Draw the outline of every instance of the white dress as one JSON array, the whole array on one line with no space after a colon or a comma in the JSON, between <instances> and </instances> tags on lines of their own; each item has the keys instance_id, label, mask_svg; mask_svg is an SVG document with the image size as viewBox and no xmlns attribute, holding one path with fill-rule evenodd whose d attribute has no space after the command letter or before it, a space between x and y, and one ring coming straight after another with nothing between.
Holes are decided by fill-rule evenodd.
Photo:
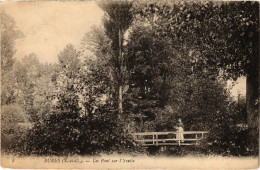
<instances>
[{"instance_id":1,"label":"white dress","mask_svg":"<svg viewBox=\"0 0 260 170\"><path fill-rule=\"evenodd\" d=\"M184 139L183 131L184 131L182 127L180 126L177 128L177 132L176 139L183 141Z\"/></svg>"}]
</instances>

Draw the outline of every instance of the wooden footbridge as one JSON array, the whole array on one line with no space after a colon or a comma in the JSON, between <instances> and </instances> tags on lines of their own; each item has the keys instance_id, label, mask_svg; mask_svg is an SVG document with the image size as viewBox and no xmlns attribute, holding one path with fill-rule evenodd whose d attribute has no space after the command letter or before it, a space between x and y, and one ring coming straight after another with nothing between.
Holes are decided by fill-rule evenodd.
<instances>
[{"instance_id":1,"label":"wooden footbridge","mask_svg":"<svg viewBox=\"0 0 260 170\"><path fill-rule=\"evenodd\" d=\"M185 145L196 145L207 136L208 132L209 131L185 131L180 133L178 132L148 132L134 133L132 134L136 142L142 144L140 145L146 147L149 146L161 146L180 145L178 146ZM178 137L181 135L182 135L182 133L184 138L182 139Z\"/></svg>"}]
</instances>

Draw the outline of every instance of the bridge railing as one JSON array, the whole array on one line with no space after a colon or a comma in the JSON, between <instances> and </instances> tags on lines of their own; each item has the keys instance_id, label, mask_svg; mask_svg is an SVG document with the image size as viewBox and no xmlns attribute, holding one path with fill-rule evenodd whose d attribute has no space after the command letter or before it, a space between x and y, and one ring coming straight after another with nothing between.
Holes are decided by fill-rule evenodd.
<instances>
[{"instance_id":1,"label":"bridge railing","mask_svg":"<svg viewBox=\"0 0 260 170\"><path fill-rule=\"evenodd\" d=\"M133 133L134 140L139 143L141 143L142 146L147 146L172 145L194 145L198 144L200 140L204 139L208 133L208 131L185 131L183 132L149 132ZM177 137L181 135L182 133L184 137L183 139Z\"/></svg>"}]
</instances>

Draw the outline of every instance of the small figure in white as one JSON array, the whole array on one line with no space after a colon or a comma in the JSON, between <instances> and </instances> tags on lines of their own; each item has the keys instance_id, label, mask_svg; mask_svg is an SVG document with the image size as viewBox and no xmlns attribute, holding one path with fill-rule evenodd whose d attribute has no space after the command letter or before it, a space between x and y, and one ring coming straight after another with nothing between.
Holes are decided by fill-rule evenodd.
<instances>
[{"instance_id":1,"label":"small figure in white","mask_svg":"<svg viewBox=\"0 0 260 170\"><path fill-rule=\"evenodd\" d=\"M175 127L177 130L176 139L181 140L179 141L184 142L184 137L183 133L184 129L184 126L182 122L181 118L178 118L178 121L176 126Z\"/></svg>"}]
</instances>

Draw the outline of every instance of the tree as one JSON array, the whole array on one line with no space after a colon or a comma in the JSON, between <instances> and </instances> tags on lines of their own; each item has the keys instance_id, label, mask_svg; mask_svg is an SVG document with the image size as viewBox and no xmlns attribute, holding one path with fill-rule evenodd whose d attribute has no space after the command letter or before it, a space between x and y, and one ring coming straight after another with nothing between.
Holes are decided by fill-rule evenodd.
<instances>
[{"instance_id":1,"label":"tree","mask_svg":"<svg viewBox=\"0 0 260 170\"><path fill-rule=\"evenodd\" d=\"M124 67L123 46L124 34L130 25L132 20L132 15L130 11L131 7L132 7L132 3L128 2L109 2L105 3L103 2L99 4L102 9L106 12L106 16L104 18L104 25L106 32L106 33L111 40L112 42L112 54L115 67L117 71L118 91L118 112L119 119L120 121L123 111L123 96L124 74Z\"/></svg>"},{"instance_id":2,"label":"tree","mask_svg":"<svg viewBox=\"0 0 260 170\"><path fill-rule=\"evenodd\" d=\"M82 53L86 55L84 65L86 69L85 72L88 74L83 74L82 78L85 83L82 93L81 93L84 97L84 101L85 105L91 108L92 114L89 114L95 116L96 112L101 108L105 106L112 109L111 112L113 113L117 113L115 108L117 108L116 101L118 93L116 88L117 84L117 78L115 68L115 62L112 60L114 59L112 53L113 53L111 45L111 41L105 33L103 26L96 27L95 25L90 32L86 33L82 40ZM123 114L124 124L120 126L120 130L122 127L124 130L128 129L129 121L127 114ZM124 113L128 113L127 109ZM124 98L126 95L124 93Z\"/></svg>"},{"instance_id":3,"label":"tree","mask_svg":"<svg viewBox=\"0 0 260 170\"><path fill-rule=\"evenodd\" d=\"M53 99L55 88L55 80L53 80L53 77L55 77L55 74L59 74L59 70L57 70L58 66L57 64L49 64L45 63L45 64L40 63L39 73L40 75L41 76L36 79L35 80L35 92L34 96L33 105L34 114L36 114L37 120L37 121L42 122L44 117L50 113L52 112L53 104Z\"/></svg>"},{"instance_id":4,"label":"tree","mask_svg":"<svg viewBox=\"0 0 260 170\"><path fill-rule=\"evenodd\" d=\"M13 18L9 16L4 12L1 12L1 62L2 74L3 76L5 72L4 71L10 70L14 62L15 46L15 40L22 37L22 32L17 29L16 24Z\"/></svg>"},{"instance_id":5,"label":"tree","mask_svg":"<svg viewBox=\"0 0 260 170\"><path fill-rule=\"evenodd\" d=\"M258 47L259 39L258 25L259 19L259 5L255 2L195 2L191 3L185 2L175 2L171 3L153 3L142 8L137 8L138 14L142 16L154 14L154 13L163 18L161 25L161 33L167 35L172 39L175 49L181 49L189 55L191 60L193 60L194 67L199 66L207 70L209 69L216 73L220 73L224 70L224 75L226 79L231 78L235 79L240 76L243 75L247 76L247 111L248 125L251 130L251 135L255 140L258 133L258 111L259 103L258 99L259 95L259 51Z\"/></svg>"},{"instance_id":6,"label":"tree","mask_svg":"<svg viewBox=\"0 0 260 170\"><path fill-rule=\"evenodd\" d=\"M105 152L117 151L123 148L129 148L132 144L129 138L122 138L122 129L119 125L118 127L115 113L113 108L103 100L104 94L107 94L107 89L109 89L109 82L107 87L106 70L102 67L102 63L97 62L86 62L89 64L86 64L80 60L78 51L71 45L67 45L63 51L59 55L59 74L56 78L54 98L56 102L51 110L51 112L43 117L41 122L37 123L28 133L25 139L19 143L20 149L24 154L56 155L79 154L96 154L102 151Z\"/></svg>"},{"instance_id":7,"label":"tree","mask_svg":"<svg viewBox=\"0 0 260 170\"><path fill-rule=\"evenodd\" d=\"M240 2L236 3L232 2L233 3L223 3L219 6L212 4L200 4L200 8L206 7L208 12L204 12L204 18L206 15L209 19L202 22L204 26L200 27L206 32L208 32L213 36L209 36L212 41L205 41L207 34L203 35L200 35L202 40L199 42L203 49L208 52L204 53L203 55L209 65L216 65L220 68L225 70L229 74L228 77L236 78L242 75L247 76L247 116L248 124L252 138L257 138L259 129L258 130L259 119L258 121L259 93L259 48L258 50L259 42L259 33L258 29L259 15L259 7L258 3L250 2ZM207 27L204 25L211 25L212 19L217 26L214 30L212 26ZM193 13L193 17L196 19L203 14L199 15ZM212 14L208 11L214 11ZM191 30L192 30L192 27L187 27Z\"/></svg>"},{"instance_id":8,"label":"tree","mask_svg":"<svg viewBox=\"0 0 260 170\"><path fill-rule=\"evenodd\" d=\"M48 65L41 64L36 54L31 54L26 56L25 56L19 61L15 62L12 70L11 75L13 75L14 83L13 87L16 92L15 100L14 102L22 106L25 111L30 117L31 122L38 122L41 118L40 114L44 114L39 110L46 110L45 114L50 106L51 101L47 99L47 97L53 89L51 81L52 67L44 68ZM49 70L46 72L47 68ZM41 83L38 82L41 81Z\"/></svg>"},{"instance_id":9,"label":"tree","mask_svg":"<svg viewBox=\"0 0 260 170\"><path fill-rule=\"evenodd\" d=\"M62 71L66 71L65 75L69 78L71 79L75 76L77 75L78 70L79 70L81 65L80 64L79 53L74 47L72 44L68 44L64 49L62 52L60 52L58 56L59 62L60 67L64 70Z\"/></svg>"},{"instance_id":10,"label":"tree","mask_svg":"<svg viewBox=\"0 0 260 170\"><path fill-rule=\"evenodd\" d=\"M126 53L127 57L127 67L130 74L129 83L131 85L128 91L128 97L126 97L125 105L127 106L130 115L131 112L137 114L134 116L140 118L139 114L143 116L144 124L150 124L149 126L154 128L149 130L173 130L173 125L177 116L182 117L187 125L185 129L197 130L210 129L211 125L211 120L213 121L219 113L226 113L227 111L225 107L228 103L228 94L225 88L225 83L215 75L214 71L205 68L201 65L194 66L189 54L184 49L175 48L173 40L160 28L163 21L158 14L151 14L154 20L146 20L138 15L130 30ZM146 127L142 130L148 130Z\"/></svg>"},{"instance_id":11,"label":"tree","mask_svg":"<svg viewBox=\"0 0 260 170\"><path fill-rule=\"evenodd\" d=\"M13 103L15 99L15 88L11 88L15 85L13 77L14 78L11 72L14 62L15 62L14 55L16 51L15 48L15 42L18 38L22 38L23 36L16 26L15 20L4 12L1 12L1 76L2 91L1 96L1 105Z\"/></svg>"},{"instance_id":12,"label":"tree","mask_svg":"<svg viewBox=\"0 0 260 170\"><path fill-rule=\"evenodd\" d=\"M110 103L111 106L116 107L114 103L115 103L116 94L115 87L116 86L115 77L114 64L112 60L111 50L111 41L105 33L105 29L101 26L97 27L98 26L93 26L95 27L92 27L91 31L86 33L83 38L82 41L81 52L84 56L85 62L84 60L84 65L86 68L86 72L89 74L82 74L88 76L88 80L90 80L89 84L94 84L101 89L98 91L104 94L102 95L106 95L107 99Z\"/></svg>"},{"instance_id":13,"label":"tree","mask_svg":"<svg viewBox=\"0 0 260 170\"><path fill-rule=\"evenodd\" d=\"M6 73L5 83L2 84L2 91L3 89L2 98L2 104L6 104L8 105L13 104L21 106L26 114L29 115L31 123L34 123L41 120L42 116L48 113L51 107L51 101L50 99L54 90L54 86L51 79L54 72L54 66L40 63L38 58L36 54L31 54L26 56L25 56L20 60L16 60L12 67L12 69Z\"/></svg>"}]
</instances>

